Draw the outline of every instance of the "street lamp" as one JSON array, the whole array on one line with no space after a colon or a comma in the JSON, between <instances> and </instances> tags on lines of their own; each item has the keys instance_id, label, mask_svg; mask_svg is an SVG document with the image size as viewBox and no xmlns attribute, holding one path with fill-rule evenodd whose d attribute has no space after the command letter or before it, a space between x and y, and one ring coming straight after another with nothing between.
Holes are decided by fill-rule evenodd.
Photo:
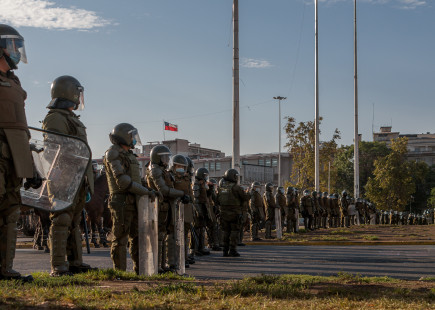
<instances>
[{"instance_id":1,"label":"street lamp","mask_svg":"<svg viewBox=\"0 0 435 310\"><path fill-rule=\"evenodd\" d=\"M273 97L273 99L278 100L279 104L279 143L278 162L278 187L281 186L281 100L283 100L287 99L286 97L278 96L277 97Z\"/></svg>"}]
</instances>

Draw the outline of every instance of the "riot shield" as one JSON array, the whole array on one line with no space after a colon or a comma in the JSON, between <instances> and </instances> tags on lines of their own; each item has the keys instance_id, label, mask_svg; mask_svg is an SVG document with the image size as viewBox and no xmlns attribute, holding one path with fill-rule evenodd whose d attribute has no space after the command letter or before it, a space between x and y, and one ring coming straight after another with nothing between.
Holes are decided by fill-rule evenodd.
<instances>
[{"instance_id":1,"label":"riot shield","mask_svg":"<svg viewBox=\"0 0 435 310\"><path fill-rule=\"evenodd\" d=\"M282 237L282 229L281 214L281 210L280 208L276 208L275 211L275 217L276 235L277 239L281 239Z\"/></svg>"},{"instance_id":2,"label":"riot shield","mask_svg":"<svg viewBox=\"0 0 435 310\"><path fill-rule=\"evenodd\" d=\"M150 200L148 196L145 195L137 199L138 213L139 257L139 274L150 276L158 273L158 210L157 199L153 204Z\"/></svg>"},{"instance_id":3,"label":"riot shield","mask_svg":"<svg viewBox=\"0 0 435 310\"><path fill-rule=\"evenodd\" d=\"M36 169L44 181L41 187L37 189L31 188L27 190L22 187L21 192L22 204L26 206L52 212L56 212L64 210L70 207L74 202L84 179L87 168L91 163L91 151L88 145L82 140L76 137L29 127L32 137L30 142L34 164Z\"/></svg>"},{"instance_id":4,"label":"riot shield","mask_svg":"<svg viewBox=\"0 0 435 310\"><path fill-rule=\"evenodd\" d=\"M185 275L185 250L184 221L184 209L185 209L184 205L180 202L176 204L175 225L175 248L176 270L177 274L181 275Z\"/></svg>"}]
</instances>

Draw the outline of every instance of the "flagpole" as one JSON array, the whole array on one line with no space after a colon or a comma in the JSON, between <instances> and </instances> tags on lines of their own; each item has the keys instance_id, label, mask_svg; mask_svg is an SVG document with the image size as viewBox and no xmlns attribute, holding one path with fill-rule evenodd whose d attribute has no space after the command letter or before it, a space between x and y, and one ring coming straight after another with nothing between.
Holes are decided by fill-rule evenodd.
<instances>
[{"instance_id":1,"label":"flagpole","mask_svg":"<svg viewBox=\"0 0 435 310\"><path fill-rule=\"evenodd\" d=\"M164 138L163 141L166 141L165 134L165 122L163 119L163 134Z\"/></svg>"},{"instance_id":2,"label":"flagpole","mask_svg":"<svg viewBox=\"0 0 435 310\"><path fill-rule=\"evenodd\" d=\"M318 191L320 190L320 182L319 178L320 176L319 169L320 171L319 156L319 87L318 58L318 2L319 1L315 0L315 190Z\"/></svg>"},{"instance_id":3,"label":"flagpole","mask_svg":"<svg viewBox=\"0 0 435 310\"><path fill-rule=\"evenodd\" d=\"M232 168L236 169L240 174L240 140L239 117L239 38L238 34L239 30L239 21L238 4L238 0L233 0L233 133L232 164Z\"/></svg>"},{"instance_id":4,"label":"flagpole","mask_svg":"<svg viewBox=\"0 0 435 310\"><path fill-rule=\"evenodd\" d=\"M359 199L359 145L358 122L358 84L357 77L358 79L357 72L357 19L356 4L356 0L354 0L354 197Z\"/></svg>"}]
</instances>

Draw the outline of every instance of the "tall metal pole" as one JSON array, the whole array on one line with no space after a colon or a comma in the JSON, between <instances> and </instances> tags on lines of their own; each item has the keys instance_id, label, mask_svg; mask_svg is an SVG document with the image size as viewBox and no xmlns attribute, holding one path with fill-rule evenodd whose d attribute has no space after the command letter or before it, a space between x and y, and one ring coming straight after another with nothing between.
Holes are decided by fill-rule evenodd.
<instances>
[{"instance_id":1,"label":"tall metal pole","mask_svg":"<svg viewBox=\"0 0 435 310\"><path fill-rule=\"evenodd\" d=\"M330 174L331 164L329 161L328 174L328 193L330 193Z\"/></svg>"},{"instance_id":2,"label":"tall metal pole","mask_svg":"<svg viewBox=\"0 0 435 310\"><path fill-rule=\"evenodd\" d=\"M275 97L272 98L278 100L279 104L279 143L278 162L278 187L281 186L281 130L281 100L283 100L287 99L286 97L279 96Z\"/></svg>"},{"instance_id":3,"label":"tall metal pole","mask_svg":"<svg viewBox=\"0 0 435 310\"><path fill-rule=\"evenodd\" d=\"M239 117L239 41L238 34L239 30L238 23L238 0L233 0L233 146L232 167L240 172L240 140Z\"/></svg>"},{"instance_id":4,"label":"tall metal pole","mask_svg":"<svg viewBox=\"0 0 435 310\"><path fill-rule=\"evenodd\" d=\"M318 191L320 190L320 183L319 176L320 178L319 167L320 169L319 158L319 88L318 84L319 80L318 75L318 8L318 2L319 1L315 0L315 190Z\"/></svg>"},{"instance_id":5,"label":"tall metal pole","mask_svg":"<svg viewBox=\"0 0 435 310\"><path fill-rule=\"evenodd\" d=\"M354 111L355 115L354 124L354 194L355 198L359 198L359 144L358 123L358 85L357 76L358 78L357 69L357 25L356 4L356 0L354 0Z\"/></svg>"}]
</instances>

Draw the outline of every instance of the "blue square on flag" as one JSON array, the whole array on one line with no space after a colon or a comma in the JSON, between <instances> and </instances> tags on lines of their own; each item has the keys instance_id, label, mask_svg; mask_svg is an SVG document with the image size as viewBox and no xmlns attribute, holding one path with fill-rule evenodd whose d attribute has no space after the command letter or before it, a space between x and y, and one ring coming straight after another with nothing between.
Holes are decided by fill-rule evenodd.
<instances>
[{"instance_id":1,"label":"blue square on flag","mask_svg":"<svg viewBox=\"0 0 435 310\"><path fill-rule=\"evenodd\" d=\"M165 130L178 132L178 126L174 124L172 124L168 122L164 122L165 128Z\"/></svg>"}]
</instances>

